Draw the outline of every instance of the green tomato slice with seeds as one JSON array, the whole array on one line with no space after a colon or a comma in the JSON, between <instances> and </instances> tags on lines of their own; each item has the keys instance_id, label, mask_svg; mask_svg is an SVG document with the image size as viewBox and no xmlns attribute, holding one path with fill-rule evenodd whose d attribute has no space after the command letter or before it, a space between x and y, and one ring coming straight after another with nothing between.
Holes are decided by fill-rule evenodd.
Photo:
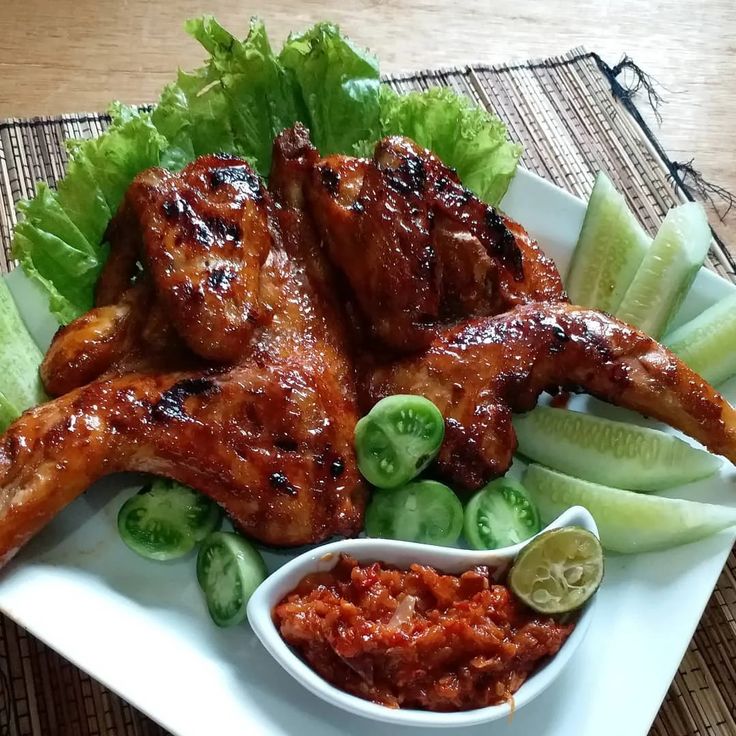
<instances>
[{"instance_id":1,"label":"green tomato slice with seeds","mask_svg":"<svg viewBox=\"0 0 736 736\"><path fill-rule=\"evenodd\" d=\"M399 489L382 489L374 492L366 512L365 532L370 537L378 537L446 546L456 543L461 530L463 518L462 504L450 488L436 481L426 480L411 483Z\"/></svg>"},{"instance_id":2,"label":"green tomato slice with seeds","mask_svg":"<svg viewBox=\"0 0 736 736\"><path fill-rule=\"evenodd\" d=\"M532 502L521 484L510 478L500 478L491 482L473 496L467 505L464 514L463 533L470 546L475 549L496 549L516 544L527 539L540 531L541 527L540 517L536 505Z\"/></svg>"},{"instance_id":3,"label":"green tomato slice with seeds","mask_svg":"<svg viewBox=\"0 0 736 736\"><path fill-rule=\"evenodd\" d=\"M355 429L355 447L359 470L369 482L379 488L395 488L403 485L421 473L438 453L444 437L444 421L441 413L433 403L422 396L406 395L395 395L383 399L376 404L367 415L359 420Z\"/></svg>"},{"instance_id":4,"label":"green tomato slice with seeds","mask_svg":"<svg viewBox=\"0 0 736 736\"><path fill-rule=\"evenodd\" d=\"M161 561L171 560L186 555L203 539L221 525L222 513L218 505L193 489L168 479L157 478L125 502L119 512L117 522L120 536L127 546L145 558Z\"/></svg>"},{"instance_id":5,"label":"green tomato slice with seeds","mask_svg":"<svg viewBox=\"0 0 736 736\"><path fill-rule=\"evenodd\" d=\"M235 533L227 532L215 532L206 538L200 548L197 560L197 580L204 593L209 612L214 622L221 627L227 627L239 624L245 619L248 600L259 585L265 580L267 573L265 564L258 550L247 540Z\"/></svg>"}]
</instances>

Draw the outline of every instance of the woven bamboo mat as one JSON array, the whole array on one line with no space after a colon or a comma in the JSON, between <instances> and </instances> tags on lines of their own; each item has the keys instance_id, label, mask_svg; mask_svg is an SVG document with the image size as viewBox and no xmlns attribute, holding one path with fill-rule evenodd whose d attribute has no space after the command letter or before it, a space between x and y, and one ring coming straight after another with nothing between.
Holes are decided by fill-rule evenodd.
<instances>
[{"instance_id":1,"label":"woven bamboo mat","mask_svg":"<svg viewBox=\"0 0 736 736\"><path fill-rule=\"evenodd\" d=\"M514 66L476 66L395 77L389 81L400 91L446 85L497 112L507 123L512 137L524 144L523 166L582 198L589 194L596 170L606 169L646 228L653 232L669 206L694 195L683 180L683 168L669 160L639 115L631 95L642 86L642 78L621 76L627 65L610 68L595 55L576 49L561 57ZM166 736L162 729L7 619L0 617L0 736ZM736 736L736 558L733 551L650 734L654 736ZM98 114L78 114L59 117L0 121L0 271L13 268L8 249L15 220L14 202L32 193L36 181L45 180L54 185L65 169L64 139L93 136L103 131L108 119ZM716 235L716 242L709 257L710 267L736 282L734 257Z\"/></svg>"}]
</instances>

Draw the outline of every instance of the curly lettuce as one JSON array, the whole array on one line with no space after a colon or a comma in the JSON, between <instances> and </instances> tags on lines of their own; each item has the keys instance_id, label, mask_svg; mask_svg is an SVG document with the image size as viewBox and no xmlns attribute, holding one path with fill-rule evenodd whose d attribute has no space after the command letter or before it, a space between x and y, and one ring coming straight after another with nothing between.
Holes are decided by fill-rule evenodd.
<instances>
[{"instance_id":1,"label":"curly lettuce","mask_svg":"<svg viewBox=\"0 0 736 736\"><path fill-rule=\"evenodd\" d=\"M355 46L341 34L337 26L327 23L319 23L304 33L290 35L279 56L279 61L292 77L306 109L306 117L301 119L310 129L313 141L323 155L352 152L357 143L367 139L380 137L380 74L377 60L366 51Z\"/></svg>"},{"instance_id":2,"label":"curly lettuce","mask_svg":"<svg viewBox=\"0 0 736 736\"><path fill-rule=\"evenodd\" d=\"M209 15L188 21L185 28L209 54L203 67L192 72L179 71L176 80L166 86L150 114L115 103L111 109L112 125L98 139L71 142L68 172L55 191L40 183L34 198L19 205L22 218L15 231L13 251L27 275L46 290L50 311L64 324L91 308L95 283L107 256L105 230L136 173L156 164L177 170L204 153L225 151L248 159L265 178L269 174L273 137L298 120L307 125L321 153L368 153L377 140L388 134L405 134L433 151L457 170L464 183L488 202L498 204L512 178L521 150L507 140L506 129L499 119L446 88L401 96L380 82L379 63L370 53L353 45L334 24L320 23L303 33L291 35L277 54L272 49L263 23L253 19L246 39L238 40Z\"/></svg>"},{"instance_id":3,"label":"curly lettuce","mask_svg":"<svg viewBox=\"0 0 736 736\"><path fill-rule=\"evenodd\" d=\"M117 209L127 188L137 173L159 163L167 142L151 122L150 115L116 104L111 109L112 122L108 130L96 139L70 142L68 171L55 192L44 183L38 183L34 199L19 203L18 208L24 219L16 226L13 243L13 253L30 279L38 283L48 294L50 311L64 324L91 308L95 284L107 254L104 233L111 216Z\"/></svg>"}]
</instances>

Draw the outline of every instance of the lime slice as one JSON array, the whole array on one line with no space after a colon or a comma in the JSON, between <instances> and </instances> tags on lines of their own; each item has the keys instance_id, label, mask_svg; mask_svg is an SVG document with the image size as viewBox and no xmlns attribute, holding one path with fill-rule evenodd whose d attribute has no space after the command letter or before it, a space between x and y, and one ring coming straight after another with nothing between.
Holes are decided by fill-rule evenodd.
<instances>
[{"instance_id":1,"label":"lime slice","mask_svg":"<svg viewBox=\"0 0 736 736\"><path fill-rule=\"evenodd\" d=\"M579 527L564 527L545 532L536 537L520 552L509 574L509 586L516 596L533 609L543 614L561 614L578 609L588 601L598 588L603 576L603 552L599 541L593 533Z\"/></svg>"}]
</instances>

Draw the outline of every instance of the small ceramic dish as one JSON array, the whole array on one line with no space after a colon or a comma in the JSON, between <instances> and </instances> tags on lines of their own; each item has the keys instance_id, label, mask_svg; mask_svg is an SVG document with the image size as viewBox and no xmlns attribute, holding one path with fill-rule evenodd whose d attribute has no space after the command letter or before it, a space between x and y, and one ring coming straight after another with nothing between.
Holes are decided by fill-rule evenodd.
<instances>
[{"instance_id":1,"label":"small ceramic dish","mask_svg":"<svg viewBox=\"0 0 736 736\"><path fill-rule=\"evenodd\" d=\"M360 562L380 561L404 569L417 562L431 566L443 572L458 574L479 564L502 569L510 565L529 540L510 547L489 551L478 551L372 538L342 540L313 549L293 559L270 576L255 592L248 604L248 617L253 630L269 653L290 675L320 698L347 711L372 719L396 724L426 727L462 727L487 722L510 715L513 707L508 703L460 712L435 712L412 709L392 709L351 695L328 683L300 658L282 638L272 619L272 609L308 574L332 569L341 553L349 554ZM586 634L595 605L595 596L582 611L575 629L558 653L529 678L514 695L513 709L518 709L540 694L560 673ZM567 526L580 526L598 535L596 524L587 510L581 507L572 507L562 514L545 529Z\"/></svg>"}]
</instances>

